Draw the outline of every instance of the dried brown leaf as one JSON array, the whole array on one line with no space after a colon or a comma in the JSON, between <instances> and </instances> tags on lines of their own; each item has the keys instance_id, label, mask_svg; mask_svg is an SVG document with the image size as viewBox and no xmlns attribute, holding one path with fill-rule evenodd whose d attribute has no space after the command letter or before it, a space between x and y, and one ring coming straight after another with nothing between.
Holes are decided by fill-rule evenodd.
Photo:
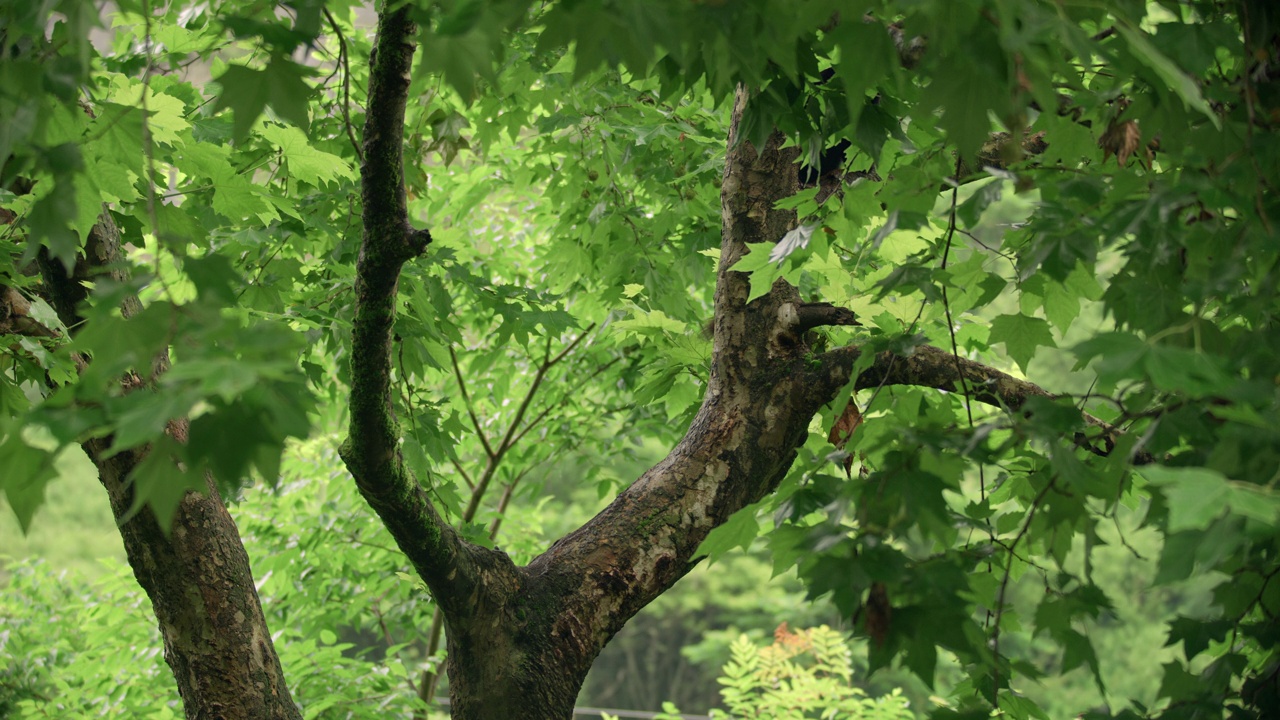
<instances>
[{"instance_id":1,"label":"dried brown leaf","mask_svg":"<svg viewBox=\"0 0 1280 720\"><path fill-rule=\"evenodd\" d=\"M855 401L851 398L840 416L835 421L828 436L828 441L838 449L843 449L857 427L864 421ZM853 459L852 454L848 454L844 459L843 464L847 476L851 476L851 470Z\"/></svg>"},{"instance_id":2,"label":"dried brown leaf","mask_svg":"<svg viewBox=\"0 0 1280 720\"><path fill-rule=\"evenodd\" d=\"M1136 120L1119 121L1113 120L1098 141L1098 145L1104 150L1104 163L1111 155L1115 155L1119 164L1124 167L1128 160L1140 146L1141 138L1141 132Z\"/></svg>"},{"instance_id":3,"label":"dried brown leaf","mask_svg":"<svg viewBox=\"0 0 1280 720\"><path fill-rule=\"evenodd\" d=\"M843 449L848 440L856 429L864 420L854 400L850 399L841 415L837 418L828 435L828 441L838 449Z\"/></svg>"}]
</instances>

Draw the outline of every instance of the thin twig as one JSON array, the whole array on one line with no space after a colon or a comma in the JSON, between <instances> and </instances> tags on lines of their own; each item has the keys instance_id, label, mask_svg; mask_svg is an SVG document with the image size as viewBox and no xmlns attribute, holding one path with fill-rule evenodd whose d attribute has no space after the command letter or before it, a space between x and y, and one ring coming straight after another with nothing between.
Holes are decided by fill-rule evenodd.
<instances>
[{"instance_id":1,"label":"thin twig","mask_svg":"<svg viewBox=\"0 0 1280 720\"><path fill-rule=\"evenodd\" d=\"M1015 556L1014 551L1029 530L1036 513L1048 492L1055 487L1056 477L1052 477L1033 500L1019 531L1007 548L1009 556L996 599L996 609L993 625L992 648L993 655L992 700L994 708L999 709L999 663L1000 625L1005 605L1004 600L1012 573L1012 566Z\"/></svg>"},{"instance_id":2,"label":"thin twig","mask_svg":"<svg viewBox=\"0 0 1280 720\"><path fill-rule=\"evenodd\" d=\"M346 40L334 17L327 8L323 8L323 12L338 40L339 46L339 62L342 67L343 74L342 87L342 101L341 105L345 129L357 157L362 164L364 160L363 151L356 137L350 117L350 79L349 56Z\"/></svg>"},{"instance_id":3,"label":"thin twig","mask_svg":"<svg viewBox=\"0 0 1280 720\"><path fill-rule=\"evenodd\" d=\"M554 357L550 356L550 341L544 360L535 373L534 378L496 450L490 455L484 471L476 484L470 501L463 517L464 521L470 522L474 517L503 456L514 445L518 430L531 403L541 386L548 371L561 361L585 339L595 327L597 323L592 323L576 338Z\"/></svg>"},{"instance_id":4,"label":"thin twig","mask_svg":"<svg viewBox=\"0 0 1280 720\"><path fill-rule=\"evenodd\" d=\"M465 384L457 358L451 345L449 351L451 361L459 387L466 409L487 456L492 459L495 454L475 412Z\"/></svg>"},{"instance_id":5,"label":"thin twig","mask_svg":"<svg viewBox=\"0 0 1280 720\"><path fill-rule=\"evenodd\" d=\"M553 410L564 405L573 395L573 393L566 393L559 401L548 406L541 411L522 428L512 442L513 445L518 444L523 437L540 423ZM624 358L619 356L600 366L587 377L583 382L591 380L598 376L610 367Z\"/></svg>"},{"instance_id":6,"label":"thin twig","mask_svg":"<svg viewBox=\"0 0 1280 720\"><path fill-rule=\"evenodd\" d=\"M954 324L952 318L946 282L942 282L942 297L952 351L959 387L963 396L969 428L973 430L974 422L969 384L959 364L958 346ZM948 224L941 266L944 272L947 268L950 253L957 225L958 185L953 185ZM980 486L980 500L986 501L985 473L982 463L978 463ZM961 160L957 158L955 175L959 177L961 168Z\"/></svg>"},{"instance_id":7,"label":"thin twig","mask_svg":"<svg viewBox=\"0 0 1280 720\"><path fill-rule=\"evenodd\" d=\"M474 482L457 459L453 457L449 457L450 462L461 475L468 488L474 490L475 486Z\"/></svg>"}]
</instances>

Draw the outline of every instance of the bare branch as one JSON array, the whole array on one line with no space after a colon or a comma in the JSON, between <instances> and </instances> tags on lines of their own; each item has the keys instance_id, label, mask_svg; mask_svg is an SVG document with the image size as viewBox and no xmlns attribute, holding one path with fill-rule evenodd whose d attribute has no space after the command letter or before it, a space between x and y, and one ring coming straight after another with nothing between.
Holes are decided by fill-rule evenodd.
<instances>
[{"instance_id":1,"label":"bare branch","mask_svg":"<svg viewBox=\"0 0 1280 720\"><path fill-rule=\"evenodd\" d=\"M460 474L469 488L474 490L475 484L468 473L467 473L463 467L456 459L450 456L449 461Z\"/></svg>"},{"instance_id":2,"label":"bare branch","mask_svg":"<svg viewBox=\"0 0 1280 720\"><path fill-rule=\"evenodd\" d=\"M861 325L852 310L823 302L821 303L804 303L797 309L798 321L798 329L803 332L821 326L857 326Z\"/></svg>"},{"instance_id":3,"label":"bare branch","mask_svg":"<svg viewBox=\"0 0 1280 720\"><path fill-rule=\"evenodd\" d=\"M537 369L533 380L496 450L490 453L486 466L474 488L468 505L462 517L465 522L473 521L489 485L503 458L523 433L516 434L531 403L541 387L547 372L566 357L595 327L594 322L576 338L568 344L554 357L550 357L550 338L548 338L548 349L547 356ZM458 366L455 360L455 371Z\"/></svg>"},{"instance_id":4,"label":"bare branch","mask_svg":"<svg viewBox=\"0 0 1280 720\"><path fill-rule=\"evenodd\" d=\"M556 408L564 405L573 394L567 392L559 401L546 407L525 424L513 440L512 445L517 444L526 434L532 430ZM581 382L590 381L621 360L621 355L598 367L593 371Z\"/></svg>"},{"instance_id":5,"label":"bare branch","mask_svg":"<svg viewBox=\"0 0 1280 720\"><path fill-rule=\"evenodd\" d=\"M591 332L596 327L596 323L591 323L586 329L573 340L554 357L544 361L537 371L534 381L521 403L500 445L500 451L504 452L512 446L518 429L529 406L547 373L573 351Z\"/></svg>"},{"instance_id":6,"label":"bare branch","mask_svg":"<svg viewBox=\"0 0 1280 720\"><path fill-rule=\"evenodd\" d=\"M338 41L339 47L339 63L343 72L342 85L342 101L341 105L345 130L359 161L363 163L365 154L356 138L350 115L350 72L348 47L345 37L331 12L326 8L322 8L323 13Z\"/></svg>"}]
</instances>

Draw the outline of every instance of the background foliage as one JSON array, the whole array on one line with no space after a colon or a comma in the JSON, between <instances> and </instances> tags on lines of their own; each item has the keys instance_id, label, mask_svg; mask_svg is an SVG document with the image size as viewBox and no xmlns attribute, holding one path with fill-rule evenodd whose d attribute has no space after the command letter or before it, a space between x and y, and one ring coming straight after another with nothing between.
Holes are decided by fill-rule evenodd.
<instances>
[{"instance_id":1,"label":"background foliage","mask_svg":"<svg viewBox=\"0 0 1280 720\"><path fill-rule=\"evenodd\" d=\"M425 2L406 144L411 215L433 231L430 261L410 265L401 281L395 369L406 456L451 519L523 562L577 524L677 438L702 398L710 349L700 330L710 312L728 98L739 80L756 89L743 132L757 144L777 125L813 160L840 137L851 141L844 169L862 179L819 206L815 187L791 200L813 231L808 243L756 250L740 263L757 295L784 277L808 298L854 307L866 327L827 331L826 342L908 353L925 342L1030 378L1060 396L1031 398L1016 414L968 403L966 392L886 387L854 396L865 421L842 452L827 437L846 396L823 413L780 492L728 522L704 547L717 570L735 548L755 547L864 639L869 669L904 668L947 700L934 717L986 717L995 705L1012 717L1265 717L1278 714L1280 334L1276 332L1280 156L1276 9L1265 0L1083 3L1024 0L697 3L588 0L580 3ZM357 504L332 454L330 432L343 421L354 256L358 242L358 165L370 31L355 2L118 3L109 17L87 0L49 0L0 8L0 156L3 166L0 284L29 300L29 325L6 319L0 387L0 488L24 532L67 464L61 449L91 435L155 450L133 481L141 499L163 518L207 470L234 496L254 478L281 489L277 496L250 492L236 510L295 694L315 718L408 711L429 654L419 635L431 611L382 531ZM22 565L5 574L5 689L24 711L175 708L138 597L117 568L86 586L48 581L49 565ZM56 320L28 269L38 247L69 266L103 209L121 226L133 282L98 281L75 339ZM99 672L101 654L135 652L129 683ZM156 382L159 393L124 393L117 379L130 370ZM190 442L179 446L164 434L167 419L191 416ZM153 379L149 359L166 348L174 367ZM133 292L146 310L126 321L117 308ZM31 633L41 612L66 633ZM1112 434L1084 420L1084 410L1125 432ZM282 452L299 438L312 438L292 460ZM94 359L78 374L75 353Z\"/></svg>"}]
</instances>

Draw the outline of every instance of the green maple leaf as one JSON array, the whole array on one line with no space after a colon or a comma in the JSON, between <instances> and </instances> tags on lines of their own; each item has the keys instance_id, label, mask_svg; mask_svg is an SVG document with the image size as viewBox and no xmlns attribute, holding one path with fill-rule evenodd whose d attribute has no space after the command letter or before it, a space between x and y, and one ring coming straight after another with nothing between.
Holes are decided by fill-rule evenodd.
<instances>
[{"instance_id":1,"label":"green maple leaf","mask_svg":"<svg viewBox=\"0 0 1280 720\"><path fill-rule=\"evenodd\" d=\"M1118 33L1128 42L1129 49L1138 60L1155 72L1160 79L1167 83L1172 91L1181 98L1187 108L1202 113L1212 122L1215 128L1220 127L1221 120L1203 96L1199 87L1194 79L1182 71L1178 65L1159 51L1147 38L1146 33L1120 22L1117 26Z\"/></svg>"},{"instance_id":2,"label":"green maple leaf","mask_svg":"<svg viewBox=\"0 0 1280 720\"><path fill-rule=\"evenodd\" d=\"M940 70L925 91L927 102L943 110L939 124L947 133L948 140L955 144L964 158L972 158L976 156L991 129L990 111L995 110L998 116L1006 103L995 91L1002 83L993 67L997 61L992 58L974 57L957 61Z\"/></svg>"},{"instance_id":3,"label":"green maple leaf","mask_svg":"<svg viewBox=\"0 0 1280 720\"><path fill-rule=\"evenodd\" d=\"M288 166L290 174L296 179L314 185L331 182L340 178L355 179L356 174L352 167L340 157L317 149L310 145L306 135L296 128L270 125L262 129L262 136L278 147Z\"/></svg>"},{"instance_id":4,"label":"green maple leaf","mask_svg":"<svg viewBox=\"0 0 1280 720\"><path fill-rule=\"evenodd\" d=\"M238 143L246 138L253 124L268 105L282 118L304 129L309 126L308 102L313 90L302 79L310 72L293 62L276 57L262 71L234 64L216 79L222 87L213 111L230 108L234 111L233 136Z\"/></svg>"},{"instance_id":5,"label":"green maple leaf","mask_svg":"<svg viewBox=\"0 0 1280 720\"><path fill-rule=\"evenodd\" d=\"M698 554L707 556L710 563L717 560L735 548L746 549L759 533L759 525L756 519L756 509L754 505L739 510L721 525L710 532L699 547Z\"/></svg>"},{"instance_id":6,"label":"green maple leaf","mask_svg":"<svg viewBox=\"0 0 1280 720\"><path fill-rule=\"evenodd\" d=\"M29 531L33 515L44 501L46 484L56 476L53 453L30 446L15 433L8 436L0 445L0 465L5 468L4 478L0 480L0 489L17 518L23 534Z\"/></svg>"},{"instance_id":7,"label":"green maple leaf","mask_svg":"<svg viewBox=\"0 0 1280 720\"><path fill-rule=\"evenodd\" d=\"M55 190L35 202L28 218L28 224L32 240L47 247L51 255L60 261L70 271L73 267L81 245L78 237L69 225L69 221L77 216L78 212L74 185L70 178L64 178L59 181Z\"/></svg>"},{"instance_id":8,"label":"green maple leaf","mask_svg":"<svg viewBox=\"0 0 1280 720\"><path fill-rule=\"evenodd\" d=\"M145 105L145 123L153 141L159 144L173 146L179 142L179 134L190 127L190 123L186 118L187 109L182 100L167 94L143 87L141 81L117 82L107 100L119 107L141 109Z\"/></svg>"},{"instance_id":9,"label":"green maple leaf","mask_svg":"<svg viewBox=\"0 0 1280 720\"><path fill-rule=\"evenodd\" d=\"M182 147L180 169L187 173L208 178L213 190L211 205L214 211L232 220L238 221L251 216L274 215L271 206L264 196L262 188L253 184L249 178L237 172L230 162L230 151L224 146L198 141L187 136Z\"/></svg>"},{"instance_id":10,"label":"green maple leaf","mask_svg":"<svg viewBox=\"0 0 1280 720\"><path fill-rule=\"evenodd\" d=\"M493 48L487 35L474 29L469 32L455 36L437 34L420 48L419 70L423 72L443 75L448 83L468 102L476 98L476 77L492 80L496 77L493 71Z\"/></svg>"},{"instance_id":11,"label":"green maple leaf","mask_svg":"<svg viewBox=\"0 0 1280 720\"><path fill-rule=\"evenodd\" d=\"M989 342L993 344L1003 342L1010 357L1014 359L1025 374L1029 362L1038 346L1056 347L1049 325L1045 320L1020 314L998 316L991 323Z\"/></svg>"},{"instance_id":12,"label":"green maple leaf","mask_svg":"<svg viewBox=\"0 0 1280 720\"><path fill-rule=\"evenodd\" d=\"M129 476L134 490L134 501L121 523L126 522L144 507L150 507L165 535L172 531L173 520L182 499L188 491L203 491L205 487L199 473L186 470L180 461L184 459L179 446L166 436L162 437L153 445L145 458Z\"/></svg>"}]
</instances>

